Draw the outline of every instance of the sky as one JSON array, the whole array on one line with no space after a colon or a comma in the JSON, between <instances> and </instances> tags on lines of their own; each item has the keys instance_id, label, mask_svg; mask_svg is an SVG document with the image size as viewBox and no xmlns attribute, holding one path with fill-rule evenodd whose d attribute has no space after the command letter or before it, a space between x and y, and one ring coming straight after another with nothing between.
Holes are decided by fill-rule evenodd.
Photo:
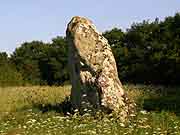
<instances>
[{"instance_id":1,"label":"sky","mask_svg":"<svg viewBox=\"0 0 180 135\"><path fill-rule=\"evenodd\" d=\"M173 16L175 13L180 12L180 0L88 0L90 1L84 0L1 0L0 5L0 52L5 51L10 54L25 41L40 40L38 41L50 42L52 38L54 38L57 36L65 36L67 24L73 16L81 16L86 17L93 21L99 31L103 32L112 28L117 27L125 30L130 27L133 22L141 22L144 20L148 20L153 21L157 16L161 20L168 16Z\"/></svg>"}]
</instances>

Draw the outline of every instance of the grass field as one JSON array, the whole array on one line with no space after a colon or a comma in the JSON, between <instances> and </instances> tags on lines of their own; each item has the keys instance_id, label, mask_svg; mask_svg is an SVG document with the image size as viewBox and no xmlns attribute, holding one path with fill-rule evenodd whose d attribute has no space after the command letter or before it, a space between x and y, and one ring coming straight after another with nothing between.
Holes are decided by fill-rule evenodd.
<instances>
[{"instance_id":1,"label":"grass field","mask_svg":"<svg viewBox=\"0 0 180 135\"><path fill-rule=\"evenodd\" d=\"M124 85L125 90L127 91L129 96L136 102L137 106L137 114L131 116L132 118L124 123L111 114L109 115L98 112L95 116L91 116L88 112L85 115L81 116L76 113L73 115L70 114L64 115L64 111L68 111L68 103L66 98L70 93L70 86L58 87L39 86L27 87L8 87L0 88L0 135L64 135L62 134L72 135L132 135L180 135L180 87L165 87L161 86L129 85Z\"/></svg>"}]
</instances>

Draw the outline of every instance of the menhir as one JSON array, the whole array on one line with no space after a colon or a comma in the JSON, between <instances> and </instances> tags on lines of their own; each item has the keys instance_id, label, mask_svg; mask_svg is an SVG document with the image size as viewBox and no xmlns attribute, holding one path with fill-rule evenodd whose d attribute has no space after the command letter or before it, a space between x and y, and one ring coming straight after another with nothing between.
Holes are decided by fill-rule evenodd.
<instances>
[{"instance_id":1,"label":"menhir","mask_svg":"<svg viewBox=\"0 0 180 135\"><path fill-rule=\"evenodd\" d=\"M69 48L69 63L70 77L72 85L71 96L71 101L73 108L81 110L85 108L105 108L116 111L116 112L120 112L121 115L126 117L129 112L129 105L127 105L127 101L128 101L121 83L119 79L115 60L112 51L108 42L102 35L102 34L98 32L92 22L92 21L82 17L77 16L72 18L68 25L66 33L67 35L67 40Z\"/></svg>"}]
</instances>

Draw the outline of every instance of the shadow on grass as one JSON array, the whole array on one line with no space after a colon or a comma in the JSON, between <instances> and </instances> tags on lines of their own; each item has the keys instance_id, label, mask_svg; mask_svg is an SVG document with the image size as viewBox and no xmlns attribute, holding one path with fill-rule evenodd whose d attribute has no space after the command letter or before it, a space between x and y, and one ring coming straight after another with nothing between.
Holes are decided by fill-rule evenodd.
<instances>
[{"instance_id":1,"label":"shadow on grass","mask_svg":"<svg viewBox=\"0 0 180 135\"><path fill-rule=\"evenodd\" d=\"M147 99L145 99L143 105L143 109L147 110L148 111L157 111L161 112L162 111L166 111L174 113L179 116L180 116L180 97L174 96L162 96L160 97L153 98Z\"/></svg>"},{"instance_id":2,"label":"shadow on grass","mask_svg":"<svg viewBox=\"0 0 180 135\"><path fill-rule=\"evenodd\" d=\"M35 104L34 103L33 108L35 108L39 110L43 113L50 112L50 111L54 111L58 113L63 113L61 114L67 115L69 113L73 113L72 108L72 107L69 97L66 97L64 101L58 104Z\"/></svg>"},{"instance_id":3,"label":"shadow on grass","mask_svg":"<svg viewBox=\"0 0 180 135\"><path fill-rule=\"evenodd\" d=\"M70 98L68 97L66 97L64 101L58 104L35 104L31 107L33 107L33 110L37 110L43 112L41 113L51 112L51 111L59 113L65 115L65 116L71 114L75 114L76 112L72 106L71 101L70 103ZM108 114L112 113L112 110L109 109L105 107L101 106L101 108L94 108L93 111L91 107L91 112L89 112L90 114L94 116L96 113L96 112L100 111L98 112L105 112L103 113ZM81 110L80 110L79 114L81 115L85 114L88 110L87 111Z\"/></svg>"}]
</instances>

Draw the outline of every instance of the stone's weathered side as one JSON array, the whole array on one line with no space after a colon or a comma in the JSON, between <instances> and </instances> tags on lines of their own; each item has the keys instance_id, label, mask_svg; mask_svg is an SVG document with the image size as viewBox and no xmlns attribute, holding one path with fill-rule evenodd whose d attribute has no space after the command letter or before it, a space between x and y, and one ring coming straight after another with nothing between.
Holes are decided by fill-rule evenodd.
<instances>
[{"instance_id":1,"label":"stone's weathered side","mask_svg":"<svg viewBox=\"0 0 180 135\"><path fill-rule=\"evenodd\" d=\"M72 86L71 97L71 101L74 108L86 108L90 106L97 108L102 107L108 108L112 110L118 111L126 106L126 99L124 91L121 83L119 79L115 60L109 44L107 40L102 36L102 34L97 31L95 27L90 20L85 18L76 16L72 18L72 19L68 25L67 31L66 31L69 48L69 61L70 75ZM122 112L123 116L128 110Z\"/></svg>"}]
</instances>

